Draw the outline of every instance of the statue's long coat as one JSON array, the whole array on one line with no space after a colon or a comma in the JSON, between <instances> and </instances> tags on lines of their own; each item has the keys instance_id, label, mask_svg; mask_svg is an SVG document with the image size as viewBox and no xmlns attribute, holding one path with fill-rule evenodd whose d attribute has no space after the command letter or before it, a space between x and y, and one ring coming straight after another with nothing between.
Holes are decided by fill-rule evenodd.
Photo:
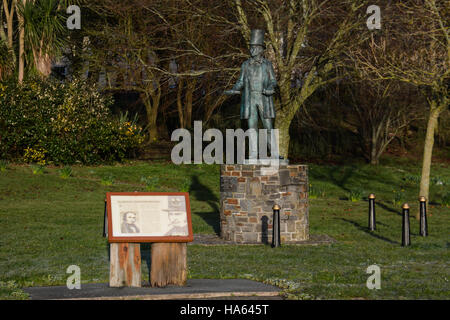
<instances>
[{"instance_id":1,"label":"statue's long coat","mask_svg":"<svg viewBox=\"0 0 450 320\"><path fill-rule=\"evenodd\" d=\"M239 78L235 85L234 84L233 90L240 91L243 89L243 93L241 99L241 104L240 115L241 119L248 119L250 116L250 110L251 102L249 76L248 67L250 62L250 58L242 64ZM274 71L272 65L270 61L266 59L262 59L263 89L270 90L274 90L277 84ZM263 118L270 119L275 118L275 111L273 99L273 95L263 95L263 109L264 111Z\"/></svg>"}]
</instances>

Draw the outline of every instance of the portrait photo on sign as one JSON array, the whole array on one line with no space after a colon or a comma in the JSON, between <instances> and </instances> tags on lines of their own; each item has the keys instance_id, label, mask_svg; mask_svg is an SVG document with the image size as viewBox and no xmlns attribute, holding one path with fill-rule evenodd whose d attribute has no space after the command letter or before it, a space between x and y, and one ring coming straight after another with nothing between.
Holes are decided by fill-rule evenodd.
<instances>
[{"instance_id":1,"label":"portrait photo on sign","mask_svg":"<svg viewBox=\"0 0 450 320\"><path fill-rule=\"evenodd\" d=\"M140 229L138 226L139 222L137 221L138 219L138 213L136 212L130 211L126 211L120 213L122 223L121 226L121 232L124 233L140 233Z\"/></svg>"},{"instance_id":2,"label":"portrait photo on sign","mask_svg":"<svg viewBox=\"0 0 450 320\"><path fill-rule=\"evenodd\" d=\"M170 193L166 194L160 193L108 193L107 197L108 205L108 215L109 239L121 240L139 238L139 239L159 237L163 238L180 237L192 237L192 232L188 194L180 193Z\"/></svg>"},{"instance_id":3,"label":"portrait photo on sign","mask_svg":"<svg viewBox=\"0 0 450 320\"><path fill-rule=\"evenodd\" d=\"M188 227L187 220L185 200L184 197L178 196L170 196L168 200L168 230L165 235L170 236L174 236L187 235L188 231Z\"/></svg>"}]
</instances>

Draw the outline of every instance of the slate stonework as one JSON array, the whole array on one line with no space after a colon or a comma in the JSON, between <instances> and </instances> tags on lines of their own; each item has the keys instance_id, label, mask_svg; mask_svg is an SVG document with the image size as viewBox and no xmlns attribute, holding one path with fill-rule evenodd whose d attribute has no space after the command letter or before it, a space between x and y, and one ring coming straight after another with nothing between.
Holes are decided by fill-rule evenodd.
<instances>
[{"instance_id":1,"label":"slate stonework","mask_svg":"<svg viewBox=\"0 0 450 320\"><path fill-rule=\"evenodd\" d=\"M272 227L273 205L277 204L281 207L280 216L281 239L282 243L286 243L305 240L309 240L308 195L308 168L304 165L280 165L278 169L263 165L231 165L227 164L221 166L221 176L220 184L221 194L220 205L221 237L225 240L240 243L272 243Z\"/></svg>"}]
</instances>

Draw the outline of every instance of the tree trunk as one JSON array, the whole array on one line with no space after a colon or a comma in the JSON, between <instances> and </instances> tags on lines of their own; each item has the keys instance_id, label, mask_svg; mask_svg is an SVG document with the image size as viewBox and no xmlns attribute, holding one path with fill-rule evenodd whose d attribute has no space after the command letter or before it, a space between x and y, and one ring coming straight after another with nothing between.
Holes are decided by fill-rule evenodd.
<instances>
[{"instance_id":1,"label":"tree trunk","mask_svg":"<svg viewBox=\"0 0 450 320\"><path fill-rule=\"evenodd\" d=\"M281 109L277 107L277 114L275 122L275 128L279 130L279 151L280 155L287 159L289 154L289 146L290 140L289 129L292 121L295 115L306 100L319 88L319 84L315 80L314 73L316 69L312 69L306 78L300 92L295 92L295 98L290 99L293 94L291 91L290 76L289 78L290 72L286 71L280 72L281 79L279 84L281 101L278 101L277 105L281 105Z\"/></svg>"},{"instance_id":2,"label":"tree trunk","mask_svg":"<svg viewBox=\"0 0 450 320\"><path fill-rule=\"evenodd\" d=\"M378 165L379 161L378 157L377 156L377 138L378 138L375 131L376 131L373 127L372 129L371 145L370 158L370 164L373 165Z\"/></svg>"},{"instance_id":3,"label":"tree trunk","mask_svg":"<svg viewBox=\"0 0 450 320\"><path fill-rule=\"evenodd\" d=\"M286 81L281 80L279 85L280 91L280 100L274 101L276 105L277 112L274 125L274 128L279 130L279 155L288 160L289 153L289 149L290 139L289 131L291 123L293 116L298 109L290 99L291 92L290 91L290 84Z\"/></svg>"},{"instance_id":4,"label":"tree trunk","mask_svg":"<svg viewBox=\"0 0 450 320\"><path fill-rule=\"evenodd\" d=\"M177 95L177 102L178 114L181 128L185 128L190 129L192 126L192 114L193 94L195 90L197 79L187 79L185 82L181 77L179 80ZM186 88L185 92L184 105L183 102L183 90L185 86L186 82Z\"/></svg>"},{"instance_id":5,"label":"tree trunk","mask_svg":"<svg viewBox=\"0 0 450 320\"><path fill-rule=\"evenodd\" d=\"M424 148L422 168L420 188L419 196L424 196L428 204L429 198L429 187L431 166L432 158L432 154L434 142L434 136L436 128L438 121L440 110L435 106L437 105L432 101L430 113L428 121L426 135L424 144ZM416 215L416 219L420 219L420 215L418 212Z\"/></svg>"},{"instance_id":6,"label":"tree trunk","mask_svg":"<svg viewBox=\"0 0 450 320\"><path fill-rule=\"evenodd\" d=\"M197 79L195 78L188 82L186 94L186 101L185 108L186 106L185 118L185 122L186 128L190 129L192 126L192 115L193 95L196 87Z\"/></svg>"},{"instance_id":7,"label":"tree trunk","mask_svg":"<svg viewBox=\"0 0 450 320\"><path fill-rule=\"evenodd\" d=\"M43 53L42 48L38 50L33 50L33 53L35 66L37 70L42 76L47 77L51 74L51 69L52 61L51 57L46 53Z\"/></svg>"},{"instance_id":8,"label":"tree trunk","mask_svg":"<svg viewBox=\"0 0 450 320\"><path fill-rule=\"evenodd\" d=\"M214 88L210 88L206 93L204 102L204 106L206 109L205 115L203 119L205 123L208 123L217 107L221 105L225 101L226 97L225 95L221 95L218 97L214 97L214 100L212 99L214 90L217 90Z\"/></svg>"},{"instance_id":9,"label":"tree trunk","mask_svg":"<svg viewBox=\"0 0 450 320\"><path fill-rule=\"evenodd\" d=\"M16 0L13 0L11 4L11 8L9 10L7 0L3 0L3 8L5 15L6 19L7 31L7 40L8 48L11 49L13 48L13 34L14 30L13 29L14 13L16 4Z\"/></svg>"},{"instance_id":10,"label":"tree trunk","mask_svg":"<svg viewBox=\"0 0 450 320\"><path fill-rule=\"evenodd\" d=\"M13 48L13 18L11 15L11 18L7 20L7 24L8 30L7 29L8 37L8 44L9 48Z\"/></svg>"},{"instance_id":11,"label":"tree trunk","mask_svg":"<svg viewBox=\"0 0 450 320\"><path fill-rule=\"evenodd\" d=\"M159 107L160 99L160 87L157 92L152 95L148 93L141 94L141 98L145 106L146 110L147 119L148 125L148 132L150 136L150 142L155 142L159 140L158 128L157 121Z\"/></svg>"},{"instance_id":12,"label":"tree trunk","mask_svg":"<svg viewBox=\"0 0 450 320\"><path fill-rule=\"evenodd\" d=\"M275 127L279 130L279 155L285 158L286 159L288 159L289 153L290 136L289 133L290 125L290 121L279 121L282 119L278 118L277 117L276 122L277 123Z\"/></svg>"},{"instance_id":13,"label":"tree trunk","mask_svg":"<svg viewBox=\"0 0 450 320\"><path fill-rule=\"evenodd\" d=\"M184 83L183 78L180 77L178 80L177 100L178 115L180 124L180 128L185 128L185 120L184 116L182 98L182 94L184 86Z\"/></svg>"},{"instance_id":14,"label":"tree trunk","mask_svg":"<svg viewBox=\"0 0 450 320\"><path fill-rule=\"evenodd\" d=\"M386 148L392 140L394 138L389 138L382 134L384 123L380 123L376 129L372 128L371 144L370 157L370 164L373 165L377 165L379 164L379 160L381 156L384 152ZM388 129L386 126L384 129Z\"/></svg>"},{"instance_id":15,"label":"tree trunk","mask_svg":"<svg viewBox=\"0 0 450 320\"><path fill-rule=\"evenodd\" d=\"M19 31L20 29L19 36L19 63L18 78L18 82L21 83L23 82L24 76L25 61L24 52L25 33L24 24L24 19L22 15L18 13L19 27ZM27 0L22 0L22 1L25 6L26 1Z\"/></svg>"},{"instance_id":16,"label":"tree trunk","mask_svg":"<svg viewBox=\"0 0 450 320\"><path fill-rule=\"evenodd\" d=\"M371 158L370 163L372 165L378 165L379 163L379 157L378 157L375 155L374 154Z\"/></svg>"},{"instance_id":17,"label":"tree trunk","mask_svg":"<svg viewBox=\"0 0 450 320\"><path fill-rule=\"evenodd\" d=\"M159 137L158 131L157 120L158 111L157 109L153 107L154 108L147 108L147 116L149 129L148 130L150 137L150 142L154 142L158 141Z\"/></svg>"}]
</instances>

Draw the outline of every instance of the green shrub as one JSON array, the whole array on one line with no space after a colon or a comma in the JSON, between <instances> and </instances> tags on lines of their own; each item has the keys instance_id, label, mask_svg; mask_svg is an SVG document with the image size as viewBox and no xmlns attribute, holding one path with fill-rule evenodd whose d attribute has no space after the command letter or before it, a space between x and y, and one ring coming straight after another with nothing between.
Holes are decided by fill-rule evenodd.
<instances>
[{"instance_id":1,"label":"green shrub","mask_svg":"<svg viewBox=\"0 0 450 320\"><path fill-rule=\"evenodd\" d=\"M55 80L48 80L44 81L31 79L25 81L20 85L13 81L0 83L0 158L19 160L29 163L48 164L70 164L75 163L94 164L104 162L121 161L132 153L144 140L141 128L136 125L135 121L131 121L122 116L121 119L113 117L109 108L112 103L112 99L101 95L94 85L90 85L80 80L75 80L69 83L62 83Z\"/></svg>"},{"instance_id":2,"label":"green shrub","mask_svg":"<svg viewBox=\"0 0 450 320\"><path fill-rule=\"evenodd\" d=\"M350 192L348 198L350 201L355 202L360 201L363 197L364 191L360 189L352 189L354 190L350 190Z\"/></svg>"},{"instance_id":3,"label":"green shrub","mask_svg":"<svg viewBox=\"0 0 450 320\"><path fill-rule=\"evenodd\" d=\"M393 201L393 205L395 206L399 206L406 202L406 197L404 188L399 191L393 190L393 194L394 196Z\"/></svg>"},{"instance_id":4,"label":"green shrub","mask_svg":"<svg viewBox=\"0 0 450 320\"><path fill-rule=\"evenodd\" d=\"M60 169L59 174L60 177L64 179L66 179L72 176L73 174L72 168L68 166L63 167L65 168Z\"/></svg>"},{"instance_id":5,"label":"green shrub","mask_svg":"<svg viewBox=\"0 0 450 320\"><path fill-rule=\"evenodd\" d=\"M40 175L44 173L45 171L45 166L38 164L33 164L32 166L31 164L32 173L36 175Z\"/></svg>"},{"instance_id":6,"label":"green shrub","mask_svg":"<svg viewBox=\"0 0 450 320\"><path fill-rule=\"evenodd\" d=\"M144 183L147 191L151 192L156 190L160 184L159 178L157 177L147 177L143 176L142 178L141 176L141 182Z\"/></svg>"},{"instance_id":7,"label":"green shrub","mask_svg":"<svg viewBox=\"0 0 450 320\"><path fill-rule=\"evenodd\" d=\"M13 300L27 300L29 299L29 295L23 291L21 290L22 286L17 283L16 281L12 280L8 281L0 281L0 293L2 293L2 299Z\"/></svg>"},{"instance_id":8,"label":"green shrub","mask_svg":"<svg viewBox=\"0 0 450 320\"><path fill-rule=\"evenodd\" d=\"M113 185L114 181L115 181L114 176L110 174L111 175L109 175L102 177L101 182L102 185L109 186Z\"/></svg>"},{"instance_id":9,"label":"green shrub","mask_svg":"<svg viewBox=\"0 0 450 320\"><path fill-rule=\"evenodd\" d=\"M0 39L0 61L1 71L0 76L3 80L4 79L12 75L14 70L14 59L13 50L12 48L8 48L6 41L1 41Z\"/></svg>"},{"instance_id":10,"label":"green shrub","mask_svg":"<svg viewBox=\"0 0 450 320\"><path fill-rule=\"evenodd\" d=\"M406 182L412 185L420 183L421 177L420 175L408 174L402 179Z\"/></svg>"},{"instance_id":11,"label":"green shrub","mask_svg":"<svg viewBox=\"0 0 450 320\"><path fill-rule=\"evenodd\" d=\"M450 207L450 192L447 193L443 195L442 196L442 205L445 206Z\"/></svg>"},{"instance_id":12,"label":"green shrub","mask_svg":"<svg viewBox=\"0 0 450 320\"><path fill-rule=\"evenodd\" d=\"M190 190L191 184L191 180L189 178L185 178L182 183L180 188L180 192L189 192Z\"/></svg>"},{"instance_id":13,"label":"green shrub","mask_svg":"<svg viewBox=\"0 0 450 320\"><path fill-rule=\"evenodd\" d=\"M433 185L440 186L445 186L446 184L446 183L445 179L439 176L435 176L430 179L431 180L431 184Z\"/></svg>"},{"instance_id":14,"label":"green shrub","mask_svg":"<svg viewBox=\"0 0 450 320\"><path fill-rule=\"evenodd\" d=\"M313 187L311 183L309 186L309 191L308 197L311 199L315 199L319 197L325 198L324 197L326 196L326 192L322 189L314 186Z\"/></svg>"},{"instance_id":15,"label":"green shrub","mask_svg":"<svg viewBox=\"0 0 450 320\"><path fill-rule=\"evenodd\" d=\"M3 172L7 170L9 165L8 161L6 160L2 160L4 159L0 160L0 172Z\"/></svg>"}]
</instances>

